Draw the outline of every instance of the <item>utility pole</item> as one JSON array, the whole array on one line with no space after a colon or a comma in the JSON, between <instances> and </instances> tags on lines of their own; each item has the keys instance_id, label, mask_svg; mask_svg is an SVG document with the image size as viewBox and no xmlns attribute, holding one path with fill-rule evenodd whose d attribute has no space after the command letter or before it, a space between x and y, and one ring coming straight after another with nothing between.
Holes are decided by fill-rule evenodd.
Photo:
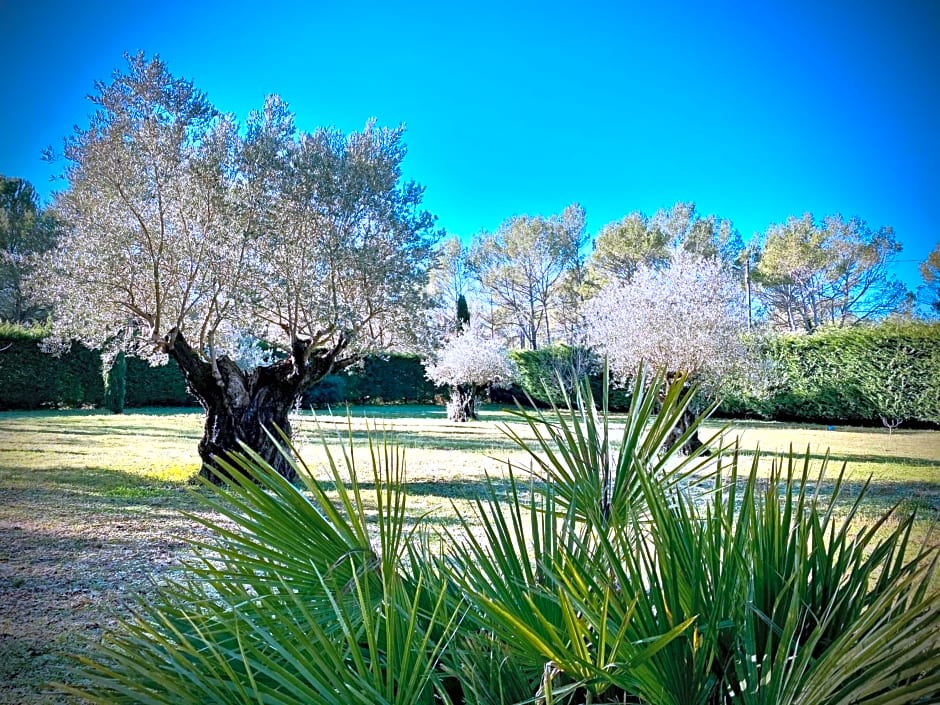
<instances>
[{"instance_id":1,"label":"utility pole","mask_svg":"<svg viewBox=\"0 0 940 705\"><path fill-rule=\"evenodd\" d=\"M747 319L747 330L750 331L752 326L751 297L750 266L750 252L748 251L746 255L746 259L744 265L744 283L746 295Z\"/></svg>"}]
</instances>

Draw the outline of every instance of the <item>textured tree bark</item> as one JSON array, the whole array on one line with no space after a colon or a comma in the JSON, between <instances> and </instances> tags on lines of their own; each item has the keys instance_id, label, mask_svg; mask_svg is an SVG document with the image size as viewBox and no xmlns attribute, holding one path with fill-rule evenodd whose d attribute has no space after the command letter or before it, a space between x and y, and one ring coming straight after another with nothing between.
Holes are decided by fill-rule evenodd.
<instances>
[{"instance_id":1,"label":"textured tree bark","mask_svg":"<svg viewBox=\"0 0 940 705\"><path fill-rule=\"evenodd\" d=\"M672 447L690 427L695 420L695 416L690 410L686 409L683 413L676 425L670 432L665 441L664 447ZM704 445L700 439L697 430L686 440L680 451L685 455L689 455L696 451ZM709 455L710 453L707 449L702 455Z\"/></svg>"},{"instance_id":2,"label":"textured tree bark","mask_svg":"<svg viewBox=\"0 0 940 705\"><path fill-rule=\"evenodd\" d=\"M692 426L697 416L688 408L686 408L674 427L667 436L663 444L663 449L668 449L675 445L682 436ZM697 430L689 436L689 437L679 450L685 455L689 455L701 448L704 444L699 437ZM663 401L668 390L668 387L674 377L669 375L667 383L664 389L659 392L658 397L660 404L660 409ZM710 455L710 451L707 449L703 451L702 455Z\"/></svg>"},{"instance_id":3,"label":"textured tree bark","mask_svg":"<svg viewBox=\"0 0 940 705\"><path fill-rule=\"evenodd\" d=\"M164 340L166 351L182 371L190 392L200 402L206 413L204 432L198 448L203 463L200 475L217 483L221 481L215 459L225 457L228 452L241 450L241 443L255 451L281 475L291 481L297 480L296 474L288 459L282 455L268 433L278 437L278 428L290 439L291 431L289 416L297 398L304 390L334 369L339 355L346 347L345 338L332 349L309 351L304 341L296 342L290 356L284 360L246 372L226 356L217 357L214 366L196 353L178 331L172 331Z\"/></svg>"},{"instance_id":4,"label":"textured tree bark","mask_svg":"<svg viewBox=\"0 0 940 705\"><path fill-rule=\"evenodd\" d=\"M478 420L476 404L477 390L475 386L469 385L458 385L451 388L451 401L447 404L448 420L455 422L467 422L471 420Z\"/></svg>"}]
</instances>

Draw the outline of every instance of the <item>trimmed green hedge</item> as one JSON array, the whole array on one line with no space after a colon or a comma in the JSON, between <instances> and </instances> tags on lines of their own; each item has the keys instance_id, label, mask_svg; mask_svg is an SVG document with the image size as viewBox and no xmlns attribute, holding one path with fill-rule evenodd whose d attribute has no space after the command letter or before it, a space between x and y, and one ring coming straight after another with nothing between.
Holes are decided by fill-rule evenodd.
<instances>
[{"instance_id":1,"label":"trimmed green hedge","mask_svg":"<svg viewBox=\"0 0 940 705\"><path fill-rule=\"evenodd\" d=\"M68 353L55 357L41 352L36 340L22 339L0 340L0 347L4 348L0 355L0 409L33 409L45 407L78 407L88 405L97 406L102 403L104 389L101 372L100 356L78 344L74 344Z\"/></svg>"},{"instance_id":2,"label":"trimmed green hedge","mask_svg":"<svg viewBox=\"0 0 940 705\"><path fill-rule=\"evenodd\" d=\"M126 407L161 406L180 406L197 405L196 400L188 393L183 376L176 364L171 362L158 366L151 366L147 361L130 356L127 360L125 403Z\"/></svg>"},{"instance_id":3,"label":"trimmed green hedge","mask_svg":"<svg viewBox=\"0 0 940 705\"><path fill-rule=\"evenodd\" d=\"M775 369L771 388L763 398L729 398L722 403L721 414L828 423L880 424L882 417L918 424L940 425L940 323L893 322L845 329L824 330L808 336L781 336L771 339L764 350ZM42 353L37 346L43 331L0 328L0 379L0 409L32 409L50 407L102 406L104 395L100 355L77 344L59 358ZM390 403L440 403L447 392L426 379L421 359L414 355L371 356L352 369L328 376L304 394L303 405ZM506 390L494 390L493 401L527 403L527 395L542 406L559 399L545 389L545 382L554 390L556 370L565 370L583 351L559 345L535 351L512 351L512 356L520 370L520 382ZM152 366L138 358L127 358L125 405L129 407L194 405L176 365ZM610 409L624 410L630 401L625 391L611 390ZM600 397L601 378L595 373L591 378L596 396Z\"/></svg>"},{"instance_id":4,"label":"trimmed green hedge","mask_svg":"<svg viewBox=\"0 0 940 705\"><path fill-rule=\"evenodd\" d=\"M392 354L385 356L368 356L357 365L347 370L329 375L316 384L303 395L302 403L305 407L344 403L366 404L433 403L447 394L447 390L432 383L426 377L421 358L416 355Z\"/></svg>"},{"instance_id":5,"label":"trimmed green hedge","mask_svg":"<svg viewBox=\"0 0 940 705\"><path fill-rule=\"evenodd\" d=\"M370 356L349 370L327 376L305 393L302 402L304 407L346 403L359 404L440 403L449 395L447 389L432 383L427 379L421 358L415 355L390 354L386 356ZM571 369L572 361L585 352L563 345L558 345L536 350L514 350L509 353L520 369L520 381L507 388L491 389L492 400L498 403L527 405L530 397L537 405L544 406L560 401L555 370L565 371ZM625 410L629 404L629 397L624 391L611 390L611 410ZM590 376L596 396L600 398L601 376L595 373ZM546 393L546 382L550 391Z\"/></svg>"},{"instance_id":6,"label":"trimmed green hedge","mask_svg":"<svg viewBox=\"0 0 940 705\"><path fill-rule=\"evenodd\" d=\"M42 337L16 328L6 339L0 338L0 348L10 345L0 355L0 409L35 409L47 407L103 406L105 398L100 354L75 343L69 352L57 357L41 352L38 344ZM427 380L420 358L414 355L370 356L350 370L327 376L305 394L302 402L305 406L344 403L433 403L446 394L445 390ZM124 407L194 405L195 401L187 392L183 376L174 364L154 366L143 360L131 357L127 359Z\"/></svg>"},{"instance_id":7,"label":"trimmed green hedge","mask_svg":"<svg viewBox=\"0 0 940 705\"><path fill-rule=\"evenodd\" d=\"M815 421L825 423L880 424L883 416L929 424L940 424L940 324L916 322L885 322L877 325L822 330L810 335L786 335L771 339L765 351L772 364L773 380L768 394L762 399L726 399L721 412L730 416L750 415L781 420Z\"/></svg>"},{"instance_id":8,"label":"trimmed green hedge","mask_svg":"<svg viewBox=\"0 0 940 705\"><path fill-rule=\"evenodd\" d=\"M43 352L38 348L41 336L23 335L0 338L0 391L0 409L33 409L55 407L101 406L104 402L105 393L100 354L76 343L72 345L68 352L58 357ZM152 367L145 361L135 358L127 358L124 405L128 407L153 406L179 406L195 404L194 400L188 395L182 375L175 365Z\"/></svg>"}]
</instances>

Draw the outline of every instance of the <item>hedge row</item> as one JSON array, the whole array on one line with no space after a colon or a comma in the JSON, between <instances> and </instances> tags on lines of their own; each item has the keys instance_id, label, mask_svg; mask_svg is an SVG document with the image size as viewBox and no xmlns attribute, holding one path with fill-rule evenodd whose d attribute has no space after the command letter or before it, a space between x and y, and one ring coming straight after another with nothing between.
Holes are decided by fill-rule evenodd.
<instances>
[{"instance_id":1,"label":"hedge row","mask_svg":"<svg viewBox=\"0 0 940 705\"><path fill-rule=\"evenodd\" d=\"M764 351L771 364L771 386L759 396L726 398L720 411L726 415L835 423L870 424L889 419L940 425L940 324L910 323L886 323L881 325L823 331L810 336L781 336L771 339ZM6 335L0 331L0 389L0 409L28 409L65 406L102 406L104 388L99 354L78 345L59 358L40 353L35 335ZM327 377L305 394L302 405L440 402L447 392L426 379L420 358L410 354L367 358L352 369ZM560 401L557 386L558 374L570 386L573 368L590 369L584 351L561 345L534 351L511 352L520 370L520 382L507 390L494 390L494 401L525 403L529 397L541 406ZM136 358L127 359L125 402L127 407L193 404L178 369L172 365L153 367ZM625 409L630 400L624 392L612 389L610 403L613 410ZM600 395L601 379L596 373L591 378L596 396Z\"/></svg>"},{"instance_id":2,"label":"hedge row","mask_svg":"<svg viewBox=\"0 0 940 705\"><path fill-rule=\"evenodd\" d=\"M75 343L68 352L58 357L40 352L37 340L22 337L14 339L0 339L0 348L4 348L0 356L0 409L32 409L56 407L102 406L105 394L100 354ZM152 406L182 406L196 403L187 392L181 373L174 365L152 367L145 361L135 358L127 358L124 404L129 407Z\"/></svg>"},{"instance_id":3,"label":"hedge row","mask_svg":"<svg viewBox=\"0 0 940 705\"><path fill-rule=\"evenodd\" d=\"M369 356L357 365L345 371L327 376L305 393L302 403L305 407L347 403L356 404L434 403L447 394L447 390L435 385L427 379L421 359L415 355L392 354L387 356Z\"/></svg>"},{"instance_id":4,"label":"hedge row","mask_svg":"<svg viewBox=\"0 0 940 705\"><path fill-rule=\"evenodd\" d=\"M68 352L58 357L42 353L39 349L37 337L23 334L0 339L0 384L0 409L34 409L54 407L102 406L105 402L105 387L100 354L75 343ZM351 370L327 377L307 392L302 402L305 406L332 403L378 403L433 402L447 392L426 379L420 358L409 355L393 355L385 357L370 357ZM127 358L124 397L125 407L193 405L195 401L188 393L181 373L174 364L153 367L139 358Z\"/></svg>"},{"instance_id":5,"label":"hedge row","mask_svg":"<svg viewBox=\"0 0 940 705\"><path fill-rule=\"evenodd\" d=\"M558 344L536 350L515 350L510 353L519 371L519 382L506 390L494 390L494 398L526 405L530 399L538 406L561 405L563 401L562 387L570 398L574 396L574 382L585 375L589 378L595 399L599 402L602 394L603 381L596 356L589 349ZM611 387L608 396L609 408L613 411L625 411L629 406L629 394L622 390Z\"/></svg>"},{"instance_id":6,"label":"hedge row","mask_svg":"<svg viewBox=\"0 0 940 705\"><path fill-rule=\"evenodd\" d=\"M874 424L900 420L931 425L940 424L940 323L887 322L878 325L824 330L809 336L781 336L771 339L765 350L772 371L770 388L760 397L726 399L721 410L731 416L754 416L773 419L811 421L826 423Z\"/></svg>"},{"instance_id":7,"label":"hedge row","mask_svg":"<svg viewBox=\"0 0 940 705\"><path fill-rule=\"evenodd\" d=\"M47 407L103 406L106 402L100 355L77 344L66 354L56 357L40 353L36 338L20 337L6 342L11 345L0 358L0 409L33 409ZM349 370L329 375L305 393L300 403L305 407L347 403L357 404L435 403L447 396L447 390L427 380L421 359L417 355L370 356ZM561 401L557 388L557 375L561 374L569 386L573 376L571 370L584 352L564 346L555 346L536 351L513 351L512 356L520 370L520 382L507 389L494 390L494 401L512 403L517 400L524 405L529 398L542 406ZM155 367L137 358L126 358L124 407L179 406L196 403L187 393L181 373L173 364ZM613 391L610 405L615 409L625 408L628 401L624 393ZM592 382L599 399L601 380L595 373Z\"/></svg>"},{"instance_id":8,"label":"hedge row","mask_svg":"<svg viewBox=\"0 0 940 705\"><path fill-rule=\"evenodd\" d=\"M391 355L367 358L359 365L343 372L327 376L305 394L301 404L305 406L321 406L329 404L440 403L448 394L447 389L433 384L427 379L421 358L414 355ZM597 367L584 351L562 345L557 345L537 350L511 351L510 355L517 364L520 374L519 381L507 388L491 389L492 400L499 403L527 405L530 399L541 407L562 401L558 383L559 375L569 388L574 377L573 370L589 371ZM625 409L630 400L622 391L612 390L610 403L613 410ZM596 397L600 399L601 377L595 373L590 376Z\"/></svg>"}]
</instances>

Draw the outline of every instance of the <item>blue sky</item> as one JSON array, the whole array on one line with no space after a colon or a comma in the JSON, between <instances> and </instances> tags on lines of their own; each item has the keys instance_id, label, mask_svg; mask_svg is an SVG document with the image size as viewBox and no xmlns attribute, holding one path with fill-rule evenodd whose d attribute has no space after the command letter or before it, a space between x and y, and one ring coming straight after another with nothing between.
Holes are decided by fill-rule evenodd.
<instances>
[{"instance_id":1,"label":"blue sky","mask_svg":"<svg viewBox=\"0 0 940 705\"><path fill-rule=\"evenodd\" d=\"M123 51L159 53L173 73L193 80L218 108L243 118L270 93L279 93L291 104L303 129L329 124L347 131L361 128L372 115L382 124L407 124L407 175L426 185L426 204L447 231L467 238L516 214L553 214L576 200L586 207L590 232L637 209L649 213L680 200L693 200L701 212L731 219L746 238L793 214L858 216L874 227L892 225L904 246L897 272L910 287L920 283L917 266L940 239L940 2L929 0L746 2L319 2L80 2L0 0L0 92L0 173L27 178L46 196L54 170L38 159L43 146L56 145L91 112L85 96L123 62Z\"/></svg>"}]
</instances>

